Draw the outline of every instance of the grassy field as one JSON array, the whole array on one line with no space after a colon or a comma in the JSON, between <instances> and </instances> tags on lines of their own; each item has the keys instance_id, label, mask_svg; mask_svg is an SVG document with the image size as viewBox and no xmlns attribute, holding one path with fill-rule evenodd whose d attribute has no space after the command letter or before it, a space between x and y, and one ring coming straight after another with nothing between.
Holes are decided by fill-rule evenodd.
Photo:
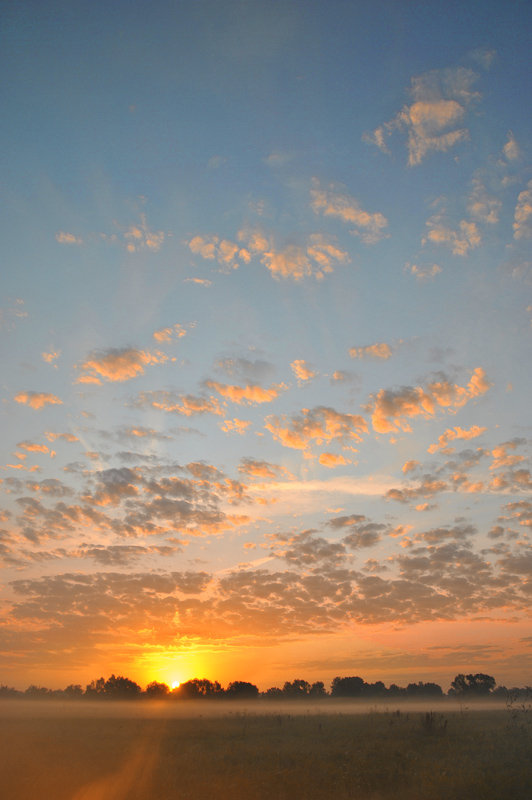
<instances>
[{"instance_id":1,"label":"grassy field","mask_svg":"<svg viewBox=\"0 0 532 800\"><path fill-rule=\"evenodd\" d=\"M205 704L178 709L141 703L134 708L117 703L108 706L83 704L0 702L0 797L4 800L249 800L342 800L347 797L362 800L531 800L532 796L532 731L528 714L503 710L477 710L446 706L432 711L363 708L347 705L340 712L325 705L270 708L262 706L244 709L234 704L217 707L211 714Z\"/></svg>"}]
</instances>

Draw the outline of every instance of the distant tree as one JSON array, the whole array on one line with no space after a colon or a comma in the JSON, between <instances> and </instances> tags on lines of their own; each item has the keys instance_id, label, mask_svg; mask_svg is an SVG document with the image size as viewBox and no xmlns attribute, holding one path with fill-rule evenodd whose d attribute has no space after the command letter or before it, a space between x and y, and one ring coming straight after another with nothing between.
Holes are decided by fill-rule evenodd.
<instances>
[{"instance_id":1,"label":"distant tree","mask_svg":"<svg viewBox=\"0 0 532 800\"><path fill-rule=\"evenodd\" d=\"M49 699L53 694L52 690L47 688L34 685L30 685L24 692L24 696L29 699Z\"/></svg>"},{"instance_id":2,"label":"distant tree","mask_svg":"<svg viewBox=\"0 0 532 800\"><path fill-rule=\"evenodd\" d=\"M267 699L274 700L282 699L286 696L283 694L283 690L278 687L271 687L261 694Z\"/></svg>"},{"instance_id":3,"label":"distant tree","mask_svg":"<svg viewBox=\"0 0 532 800\"><path fill-rule=\"evenodd\" d=\"M310 686L309 693L309 697L312 697L314 699L320 699L327 696L328 694L322 681L317 681Z\"/></svg>"},{"instance_id":4,"label":"distant tree","mask_svg":"<svg viewBox=\"0 0 532 800\"><path fill-rule=\"evenodd\" d=\"M91 681L91 683L87 685L85 690L84 697L87 699L101 699L106 697L105 690L105 680L103 677L96 680Z\"/></svg>"},{"instance_id":5,"label":"distant tree","mask_svg":"<svg viewBox=\"0 0 532 800\"><path fill-rule=\"evenodd\" d=\"M181 684L172 691L172 696L179 699L187 699L214 698L223 696L223 689L218 681L211 682L209 679L199 679L195 678Z\"/></svg>"},{"instance_id":6,"label":"distant tree","mask_svg":"<svg viewBox=\"0 0 532 800\"><path fill-rule=\"evenodd\" d=\"M448 695L464 698L486 697L491 693L496 684L495 678L486 674L480 673L475 674L458 674L452 682Z\"/></svg>"},{"instance_id":7,"label":"distant tree","mask_svg":"<svg viewBox=\"0 0 532 800\"><path fill-rule=\"evenodd\" d=\"M121 699L119 700L135 699L139 697L141 693L141 687L135 682L126 677L120 676L116 676L113 674L105 683L104 687L105 695L111 699Z\"/></svg>"},{"instance_id":8,"label":"distant tree","mask_svg":"<svg viewBox=\"0 0 532 800\"><path fill-rule=\"evenodd\" d=\"M391 684L388 690L388 696L396 698L405 696L407 692L406 689L395 684Z\"/></svg>"},{"instance_id":9,"label":"distant tree","mask_svg":"<svg viewBox=\"0 0 532 800\"><path fill-rule=\"evenodd\" d=\"M311 686L306 680L297 679L292 682L285 682L282 690L285 697L292 699L301 699L308 697Z\"/></svg>"},{"instance_id":10,"label":"distant tree","mask_svg":"<svg viewBox=\"0 0 532 800\"><path fill-rule=\"evenodd\" d=\"M62 695L67 699L77 700L83 697L83 690L81 685L70 685L66 687Z\"/></svg>"},{"instance_id":11,"label":"distant tree","mask_svg":"<svg viewBox=\"0 0 532 800\"><path fill-rule=\"evenodd\" d=\"M259 691L257 686L251 683L243 681L234 681L229 684L225 691L225 695L227 698L238 699L255 699L259 696Z\"/></svg>"},{"instance_id":12,"label":"distant tree","mask_svg":"<svg viewBox=\"0 0 532 800\"><path fill-rule=\"evenodd\" d=\"M148 698L153 699L158 699L163 698L168 696L170 692L170 687L165 683L161 683L156 681L152 681L146 688L145 694Z\"/></svg>"},{"instance_id":13,"label":"distant tree","mask_svg":"<svg viewBox=\"0 0 532 800\"><path fill-rule=\"evenodd\" d=\"M437 684L428 682L424 683L421 681L417 683L412 683L407 686L406 693L408 697L439 697L443 696L443 689Z\"/></svg>"},{"instance_id":14,"label":"distant tree","mask_svg":"<svg viewBox=\"0 0 532 800\"><path fill-rule=\"evenodd\" d=\"M22 692L12 687L8 687L7 685L0 685L0 699L12 699L19 698L23 696Z\"/></svg>"},{"instance_id":15,"label":"distant tree","mask_svg":"<svg viewBox=\"0 0 532 800\"><path fill-rule=\"evenodd\" d=\"M339 698L342 697L359 697L363 695L365 687L367 686L362 678L358 677L335 677L331 684L331 697Z\"/></svg>"},{"instance_id":16,"label":"distant tree","mask_svg":"<svg viewBox=\"0 0 532 800\"><path fill-rule=\"evenodd\" d=\"M387 691L385 685L382 681L378 681L372 684L368 684L364 683L363 690L363 694L368 696L375 697L382 697Z\"/></svg>"}]
</instances>

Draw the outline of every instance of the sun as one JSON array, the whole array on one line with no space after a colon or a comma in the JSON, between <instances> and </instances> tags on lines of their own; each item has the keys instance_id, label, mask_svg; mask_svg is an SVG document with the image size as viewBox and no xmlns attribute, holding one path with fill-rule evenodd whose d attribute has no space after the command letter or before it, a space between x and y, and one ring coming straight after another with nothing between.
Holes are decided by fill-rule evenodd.
<instances>
[{"instance_id":1,"label":"sun","mask_svg":"<svg viewBox=\"0 0 532 800\"><path fill-rule=\"evenodd\" d=\"M173 689L175 689L179 687L180 685L180 681L175 680L177 681L172 682L171 687Z\"/></svg>"}]
</instances>

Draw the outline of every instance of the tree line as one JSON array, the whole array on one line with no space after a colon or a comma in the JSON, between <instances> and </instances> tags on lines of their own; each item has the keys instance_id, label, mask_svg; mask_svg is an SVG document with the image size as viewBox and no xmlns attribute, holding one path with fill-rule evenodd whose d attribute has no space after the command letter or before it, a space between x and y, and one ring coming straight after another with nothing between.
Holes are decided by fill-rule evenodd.
<instances>
[{"instance_id":1,"label":"tree line","mask_svg":"<svg viewBox=\"0 0 532 800\"><path fill-rule=\"evenodd\" d=\"M187 681L172 689L165 682L151 681L144 690L134 681L126 677L112 675L107 679L101 678L94 680L83 689L80 684L72 684L61 690L52 690L42 686L32 685L23 692L4 685L0 685L0 699L128 700L147 699L170 700L210 699L273 700L294 700L347 699L352 698L382 700L455 698L459 699L506 698L509 693L528 693L531 687L508 689L504 686L496 686L495 677L481 673L464 675L460 673L454 679L446 696L439 684L428 682L409 683L405 688L392 683L388 688L382 681L368 683L358 676L334 678L328 691L322 681L311 683L301 679L285 682L282 688L272 687L261 693L255 684L244 681L233 681L224 689L219 682L195 678Z\"/></svg>"}]
</instances>

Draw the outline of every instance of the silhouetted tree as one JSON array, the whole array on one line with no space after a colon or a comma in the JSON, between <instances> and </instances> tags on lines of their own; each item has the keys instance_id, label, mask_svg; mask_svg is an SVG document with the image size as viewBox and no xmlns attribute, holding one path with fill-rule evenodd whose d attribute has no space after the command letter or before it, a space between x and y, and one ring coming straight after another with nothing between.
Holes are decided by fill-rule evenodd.
<instances>
[{"instance_id":1,"label":"silhouetted tree","mask_svg":"<svg viewBox=\"0 0 532 800\"><path fill-rule=\"evenodd\" d=\"M388 690L388 696L392 698L392 697L397 698L405 696L407 691L406 689L395 684L391 684Z\"/></svg>"},{"instance_id":2,"label":"silhouetted tree","mask_svg":"<svg viewBox=\"0 0 532 800\"><path fill-rule=\"evenodd\" d=\"M79 699L83 697L83 690L81 685L70 685L66 687L63 693L64 699Z\"/></svg>"},{"instance_id":3,"label":"silhouetted tree","mask_svg":"<svg viewBox=\"0 0 532 800\"><path fill-rule=\"evenodd\" d=\"M309 696L310 685L306 680L297 679L292 682L285 682L282 692L287 698L294 699L301 699Z\"/></svg>"},{"instance_id":4,"label":"silhouetted tree","mask_svg":"<svg viewBox=\"0 0 532 800\"><path fill-rule=\"evenodd\" d=\"M259 693L258 687L251 683L242 681L234 681L229 684L225 691L225 696L229 698L238 699L255 699L258 697Z\"/></svg>"},{"instance_id":5,"label":"silhouetted tree","mask_svg":"<svg viewBox=\"0 0 532 800\"><path fill-rule=\"evenodd\" d=\"M12 687L8 687L7 685L0 685L0 699L11 699L20 698L23 694L22 692Z\"/></svg>"},{"instance_id":6,"label":"silhouetted tree","mask_svg":"<svg viewBox=\"0 0 532 800\"><path fill-rule=\"evenodd\" d=\"M284 698L283 690L278 687L271 687L261 694L267 699L276 700Z\"/></svg>"},{"instance_id":7,"label":"silhouetted tree","mask_svg":"<svg viewBox=\"0 0 532 800\"><path fill-rule=\"evenodd\" d=\"M481 673L475 674L458 674L452 682L449 692L451 696L472 698L477 697L485 697L489 695L496 685L496 681L494 677Z\"/></svg>"},{"instance_id":8,"label":"silhouetted tree","mask_svg":"<svg viewBox=\"0 0 532 800\"><path fill-rule=\"evenodd\" d=\"M314 699L320 699L326 697L328 694L322 681L317 681L310 686L309 693L309 697L312 697Z\"/></svg>"},{"instance_id":9,"label":"silhouetted tree","mask_svg":"<svg viewBox=\"0 0 532 800\"><path fill-rule=\"evenodd\" d=\"M105 683L104 690L106 695L111 699L121 699L119 700L135 699L139 697L141 693L141 687L135 682L126 677L120 676L116 676L113 674Z\"/></svg>"},{"instance_id":10,"label":"silhouetted tree","mask_svg":"<svg viewBox=\"0 0 532 800\"><path fill-rule=\"evenodd\" d=\"M176 698L183 699L212 698L223 696L223 689L218 681L211 682L209 679L199 679L195 678L181 684L172 691L172 696Z\"/></svg>"},{"instance_id":11,"label":"silhouetted tree","mask_svg":"<svg viewBox=\"0 0 532 800\"><path fill-rule=\"evenodd\" d=\"M105 680L103 677L96 680L91 681L91 683L87 685L85 690L84 697L87 699L101 699L105 697Z\"/></svg>"},{"instance_id":12,"label":"silhouetted tree","mask_svg":"<svg viewBox=\"0 0 532 800\"><path fill-rule=\"evenodd\" d=\"M170 694L170 689L168 685L164 683L153 681L146 688L145 694L148 698L153 699L157 699L166 697Z\"/></svg>"},{"instance_id":13,"label":"silhouetted tree","mask_svg":"<svg viewBox=\"0 0 532 800\"><path fill-rule=\"evenodd\" d=\"M49 699L53 694L52 690L47 688L34 685L30 685L24 692L24 696L30 699Z\"/></svg>"},{"instance_id":14,"label":"silhouetted tree","mask_svg":"<svg viewBox=\"0 0 532 800\"><path fill-rule=\"evenodd\" d=\"M443 696L443 689L437 684L428 682L424 683L421 681L417 683L412 683L407 686L406 693L408 697L439 697Z\"/></svg>"},{"instance_id":15,"label":"silhouetted tree","mask_svg":"<svg viewBox=\"0 0 532 800\"><path fill-rule=\"evenodd\" d=\"M335 677L331 684L331 697L339 698L342 697L360 697L363 693L366 685L363 679L359 677Z\"/></svg>"}]
</instances>

